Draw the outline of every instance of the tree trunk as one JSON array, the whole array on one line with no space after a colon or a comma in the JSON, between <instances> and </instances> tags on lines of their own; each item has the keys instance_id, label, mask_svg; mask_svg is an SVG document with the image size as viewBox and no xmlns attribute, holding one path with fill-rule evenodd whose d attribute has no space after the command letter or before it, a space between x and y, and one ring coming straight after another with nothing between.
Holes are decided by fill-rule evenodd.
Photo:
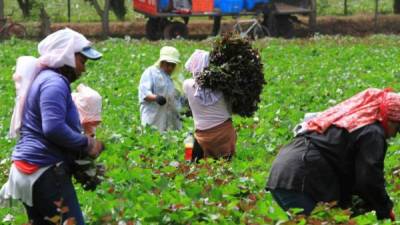
<instances>
[{"instance_id":1,"label":"tree trunk","mask_svg":"<svg viewBox=\"0 0 400 225\"><path fill-rule=\"evenodd\" d=\"M125 0L111 0L110 3L110 10L112 10L119 21L123 21L125 20L125 16L127 12L127 10L125 4Z\"/></svg>"},{"instance_id":2,"label":"tree trunk","mask_svg":"<svg viewBox=\"0 0 400 225\"><path fill-rule=\"evenodd\" d=\"M110 0L105 0L104 3L104 9L101 8L97 0L88 0L94 7L98 15L101 17L102 23L103 37L105 37L109 36L109 16L110 4Z\"/></svg>"},{"instance_id":3,"label":"tree trunk","mask_svg":"<svg viewBox=\"0 0 400 225\"><path fill-rule=\"evenodd\" d=\"M394 2L393 9L395 14L400 14L400 0L394 0Z\"/></svg>"},{"instance_id":4,"label":"tree trunk","mask_svg":"<svg viewBox=\"0 0 400 225\"><path fill-rule=\"evenodd\" d=\"M109 31L109 14L110 4L110 0L105 0L103 13L102 18L102 23L103 35L104 37L108 37L110 32Z\"/></svg>"},{"instance_id":5,"label":"tree trunk","mask_svg":"<svg viewBox=\"0 0 400 225\"><path fill-rule=\"evenodd\" d=\"M317 5L316 0L310 0L310 7L311 11L309 15L309 25L311 33L315 34L317 26Z\"/></svg>"},{"instance_id":6,"label":"tree trunk","mask_svg":"<svg viewBox=\"0 0 400 225\"><path fill-rule=\"evenodd\" d=\"M0 19L3 19L4 17L4 0L0 0Z\"/></svg>"},{"instance_id":7,"label":"tree trunk","mask_svg":"<svg viewBox=\"0 0 400 225\"><path fill-rule=\"evenodd\" d=\"M23 17L26 18L30 16L30 12L32 8L32 2L29 1L31 0L18 0L18 4L19 6L22 11Z\"/></svg>"},{"instance_id":8,"label":"tree trunk","mask_svg":"<svg viewBox=\"0 0 400 225\"><path fill-rule=\"evenodd\" d=\"M72 22L71 21L71 0L68 0L67 3L67 9L68 23Z\"/></svg>"},{"instance_id":9,"label":"tree trunk","mask_svg":"<svg viewBox=\"0 0 400 225\"><path fill-rule=\"evenodd\" d=\"M214 16L213 19L214 20L212 32L212 36L217 36L220 32L221 23L222 17L220 16Z\"/></svg>"},{"instance_id":10,"label":"tree trunk","mask_svg":"<svg viewBox=\"0 0 400 225\"><path fill-rule=\"evenodd\" d=\"M375 31L379 30L378 29L378 24L379 8L379 0L375 0L375 14L374 21Z\"/></svg>"},{"instance_id":11,"label":"tree trunk","mask_svg":"<svg viewBox=\"0 0 400 225\"><path fill-rule=\"evenodd\" d=\"M41 5L40 10L40 36L43 38L50 34L51 32L51 25L50 18L43 5Z\"/></svg>"},{"instance_id":12,"label":"tree trunk","mask_svg":"<svg viewBox=\"0 0 400 225\"><path fill-rule=\"evenodd\" d=\"M344 0L344 15L348 15L348 4L347 0Z\"/></svg>"}]
</instances>

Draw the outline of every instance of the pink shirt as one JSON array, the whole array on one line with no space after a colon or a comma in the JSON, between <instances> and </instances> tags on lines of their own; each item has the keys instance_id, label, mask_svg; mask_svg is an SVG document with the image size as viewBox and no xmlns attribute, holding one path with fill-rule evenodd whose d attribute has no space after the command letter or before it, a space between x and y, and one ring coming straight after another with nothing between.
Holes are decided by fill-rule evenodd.
<instances>
[{"instance_id":1,"label":"pink shirt","mask_svg":"<svg viewBox=\"0 0 400 225\"><path fill-rule=\"evenodd\" d=\"M195 128L198 130L206 130L218 126L226 121L232 117L231 113L228 107L224 98L222 97L218 102L213 105L207 106L202 105L198 99L194 97L195 91L195 86L194 88L195 83L194 79L189 79L184 81L183 88L184 92L188 99L190 107L192 111L194 122Z\"/></svg>"}]
</instances>

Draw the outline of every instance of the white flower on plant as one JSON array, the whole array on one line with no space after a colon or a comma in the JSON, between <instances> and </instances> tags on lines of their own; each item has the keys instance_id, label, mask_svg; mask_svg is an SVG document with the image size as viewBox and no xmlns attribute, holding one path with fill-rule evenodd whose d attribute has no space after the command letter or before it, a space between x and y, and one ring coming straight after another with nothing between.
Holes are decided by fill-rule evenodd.
<instances>
[{"instance_id":1,"label":"white flower on plant","mask_svg":"<svg viewBox=\"0 0 400 225\"><path fill-rule=\"evenodd\" d=\"M206 198L204 200L204 204L207 205L212 205L212 203L208 200L210 199Z\"/></svg>"},{"instance_id":2,"label":"white flower on plant","mask_svg":"<svg viewBox=\"0 0 400 225\"><path fill-rule=\"evenodd\" d=\"M244 183L245 182L249 180L249 178L247 177L241 177L240 176L239 181Z\"/></svg>"},{"instance_id":3,"label":"white flower on plant","mask_svg":"<svg viewBox=\"0 0 400 225\"><path fill-rule=\"evenodd\" d=\"M330 99L328 102L328 103L333 105L337 103L337 101L333 99Z\"/></svg>"},{"instance_id":4,"label":"white flower on plant","mask_svg":"<svg viewBox=\"0 0 400 225\"><path fill-rule=\"evenodd\" d=\"M8 214L3 218L2 222L5 223L13 222L14 220L14 216L12 214Z\"/></svg>"},{"instance_id":5,"label":"white flower on plant","mask_svg":"<svg viewBox=\"0 0 400 225\"><path fill-rule=\"evenodd\" d=\"M218 214L211 214L210 217L212 220L216 220L219 219L220 215Z\"/></svg>"},{"instance_id":6,"label":"white flower on plant","mask_svg":"<svg viewBox=\"0 0 400 225\"><path fill-rule=\"evenodd\" d=\"M131 37L129 35L125 35L124 38L124 39L126 42L130 42L131 41Z\"/></svg>"},{"instance_id":7,"label":"white flower on plant","mask_svg":"<svg viewBox=\"0 0 400 225\"><path fill-rule=\"evenodd\" d=\"M138 164L135 160L131 160L131 165L133 166L137 166Z\"/></svg>"},{"instance_id":8,"label":"white flower on plant","mask_svg":"<svg viewBox=\"0 0 400 225\"><path fill-rule=\"evenodd\" d=\"M239 180L241 183L250 183L248 182L253 183L254 183L254 179L253 178L245 177L240 177Z\"/></svg>"},{"instance_id":9,"label":"white flower on plant","mask_svg":"<svg viewBox=\"0 0 400 225\"><path fill-rule=\"evenodd\" d=\"M11 160L8 158L6 158L0 161L0 165L8 164L7 163Z\"/></svg>"},{"instance_id":10,"label":"white flower on plant","mask_svg":"<svg viewBox=\"0 0 400 225\"><path fill-rule=\"evenodd\" d=\"M163 219L162 220L163 222L167 222L167 223L171 221L171 219L168 215L164 215Z\"/></svg>"},{"instance_id":11,"label":"white flower on plant","mask_svg":"<svg viewBox=\"0 0 400 225\"><path fill-rule=\"evenodd\" d=\"M117 142L123 143L123 138L121 134L116 133L112 133L111 137L110 137L112 141Z\"/></svg>"},{"instance_id":12,"label":"white flower on plant","mask_svg":"<svg viewBox=\"0 0 400 225\"><path fill-rule=\"evenodd\" d=\"M175 167L179 167L180 163L179 165L179 162L175 161L171 161L169 164L169 166Z\"/></svg>"}]
</instances>

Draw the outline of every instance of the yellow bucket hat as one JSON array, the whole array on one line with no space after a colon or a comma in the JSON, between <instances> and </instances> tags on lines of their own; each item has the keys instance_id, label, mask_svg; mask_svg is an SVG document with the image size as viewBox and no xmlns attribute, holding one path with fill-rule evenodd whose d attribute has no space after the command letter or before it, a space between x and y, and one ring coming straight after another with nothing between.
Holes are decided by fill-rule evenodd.
<instances>
[{"instance_id":1,"label":"yellow bucket hat","mask_svg":"<svg viewBox=\"0 0 400 225\"><path fill-rule=\"evenodd\" d=\"M159 64L163 61L171 63L178 64L181 62L180 59L180 55L179 51L175 48L170 46L166 46L162 48L161 47L160 53L160 57L156 64L159 66Z\"/></svg>"}]
</instances>

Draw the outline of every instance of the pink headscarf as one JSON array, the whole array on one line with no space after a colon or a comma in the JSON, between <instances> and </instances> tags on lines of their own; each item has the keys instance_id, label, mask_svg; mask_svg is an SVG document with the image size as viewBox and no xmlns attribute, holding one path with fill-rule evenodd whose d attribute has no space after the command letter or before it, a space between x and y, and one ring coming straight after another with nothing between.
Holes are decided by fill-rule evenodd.
<instances>
[{"instance_id":1,"label":"pink headscarf","mask_svg":"<svg viewBox=\"0 0 400 225\"><path fill-rule=\"evenodd\" d=\"M98 92L89 87L84 85L85 84L81 84L77 86L77 91L72 93L72 98L78 110L80 117L81 124L87 123L90 122L100 122L101 120L102 98Z\"/></svg>"},{"instance_id":2,"label":"pink headscarf","mask_svg":"<svg viewBox=\"0 0 400 225\"><path fill-rule=\"evenodd\" d=\"M331 125L335 125L341 128L344 128L350 132L362 127L373 123L377 121L381 122L387 134L388 125L387 124L388 120L400 122L400 95L392 92L388 89L383 90L372 88L370 88L328 109L306 123L306 130L311 131L315 131L319 133L324 133Z\"/></svg>"}]
</instances>

